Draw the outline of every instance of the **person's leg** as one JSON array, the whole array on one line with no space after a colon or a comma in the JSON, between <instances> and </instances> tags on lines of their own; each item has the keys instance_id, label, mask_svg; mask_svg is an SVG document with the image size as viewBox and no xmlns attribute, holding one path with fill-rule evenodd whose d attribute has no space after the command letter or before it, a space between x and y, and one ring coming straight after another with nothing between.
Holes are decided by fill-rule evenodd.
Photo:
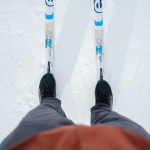
<instances>
[{"instance_id":1,"label":"person's leg","mask_svg":"<svg viewBox=\"0 0 150 150\"><path fill-rule=\"evenodd\" d=\"M118 114L118 113L111 110L108 105L104 104L99 104L95 105L95 106L91 108L91 124L95 124L110 125L124 128L125 129L129 130L142 136L146 138L150 139L150 136L141 126L127 118L123 116Z\"/></svg>"},{"instance_id":2,"label":"person's leg","mask_svg":"<svg viewBox=\"0 0 150 150\"><path fill-rule=\"evenodd\" d=\"M9 135L7 136L1 144L0 146L0 150L2 150L22 140L39 132L55 128L60 127L66 125L70 125L74 124L71 120L67 119L67 118L64 112L61 107L61 101L56 98L52 97L48 97L38 106L34 109L29 112L23 119L19 124L15 130Z\"/></svg>"}]
</instances>

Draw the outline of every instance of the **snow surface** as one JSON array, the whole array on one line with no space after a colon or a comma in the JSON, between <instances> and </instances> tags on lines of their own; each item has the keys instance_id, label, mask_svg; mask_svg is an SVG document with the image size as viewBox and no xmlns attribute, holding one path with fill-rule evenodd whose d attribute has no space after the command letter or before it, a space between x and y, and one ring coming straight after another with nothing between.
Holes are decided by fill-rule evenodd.
<instances>
[{"instance_id":1,"label":"snow surface","mask_svg":"<svg viewBox=\"0 0 150 150\"><path fill-rule=\"evenodd\" d=\"M45 35L44 0L4 0L0 2L0 67L1 71L0 76L0 142L14 129L27 112L39 104L38 93L38 87L40 79L46 71L47 64L44 61L45 54L44 41ZM105 79L109 82L112 87L114 98L114 110L123 115L133 120L141 125L150 133L150 96L150 70L149 66L150 62L150 1L148 0L103 0L104 16L104 26L105 68ZM62 99L62 106L68 117L76 123L81 124L90 125L90 109L94 104L94 89L97 81L96 76L95 47L94 42L95 38L93 0L55 0L55 17L55 27L54 48L55 52L54 61L54 73L57 83L57 98Z\"/></svg>"}]
</instances>

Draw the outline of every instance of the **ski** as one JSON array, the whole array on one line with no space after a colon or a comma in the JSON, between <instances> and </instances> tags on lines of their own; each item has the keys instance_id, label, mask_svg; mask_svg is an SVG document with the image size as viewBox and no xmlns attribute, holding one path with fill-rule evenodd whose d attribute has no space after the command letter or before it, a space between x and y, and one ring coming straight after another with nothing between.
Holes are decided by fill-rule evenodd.
<instances>
[{"instance_id":1,"label":"ski","mask_svg":"<svg viewBox=\"0 0 150 150\"><path fill-rule=\"evenodd\" d=\"M95 31L95 38L96 54L96 58L97 70L96 68L97 72L97 78L99 81L99 76L102 81L103 79L104 63L104 51L103 44L104 46L103 42L104 44L103 39L104 39L103 36L103 9L102 0L94 0L94 15ZM99 75L100 72L100 77Z\"/></svg>"},{"instance_id":2,"label":"ski","mask_svg":"<svg viewBox=\"0 0 150 150\"><path fill-rule=\"evenodd\" d=\"M113 96L111 88L108 82L104 80L103 80L104 62L104 46L103 29L103 7L102 0L94 0L94 11L95 31L95 37L96 55L97 73L97 77L98 81L95 88L95 94L96 104L102 103L106 103L112 110L113 104Z\"/></svg>"},{"instance_id":3,"label":"ski","mask_svg":"<svg viewBox=\"0 0 150 150\"><path fill-rule=\"evenodd\" d=\"M54 41L53 43L54 35L54 0L45 0L45 41L46 61L48 61L48 64L49 72L53 74L53 66L54 60L53 62L54 58L53 59L54 55Z\"/></svg>"}]
</instances>

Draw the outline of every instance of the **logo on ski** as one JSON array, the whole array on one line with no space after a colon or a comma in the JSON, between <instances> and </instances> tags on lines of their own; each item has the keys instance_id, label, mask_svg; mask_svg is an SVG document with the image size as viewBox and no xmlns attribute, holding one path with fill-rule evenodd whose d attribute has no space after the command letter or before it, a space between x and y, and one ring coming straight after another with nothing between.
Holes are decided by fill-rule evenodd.
<instances>
[{"instance_id":1,"label":"logo on ski","mask_svg":"<svg viewBox=\"0 0 150 150\"><path fill-rule=\"evenodd\" d=\"M102 40L103 39L99 38L97 39L96 40L96 55L101 54L102 54Z\"/></svg>"},{"instance_id":2,"label":"logo on ski","mask_svg":"<svg viewBox=\"0 0 150 150\"><path fill-rule=\"evenodd\" d=\"M100 13L102 13L102 0L94 0L94 8L95 12Z\"/></svg>"},{"instance_id":3,"label":"logo on ski","mask_svg":"<svg viewBox=\"0 0 150 150\"><path fill-rule=\"evenodd\" d=\"M45 33L45 48L49 47L52 48L52 32L48 31Z\"/></svg>"},{"instance_id":4,"label":"logo on ski","mask_svg":"<svg viewBox=\"0 0 150 150\"><path fill-rule=\"evenodd\" d=\"M45 12L45 18L49 20L52 20L53 18L53 12L52 15L47 15Z\"/></svg>"},{"instance_id":5,"label":"logo on ski","mask_svg":"<svg viewBox=\"0 0 150 150\"><path fill-rule=\"evenodd\" d=\"M99 22L95 21L95 26L102 26L103 24L103 19Z\"/></svg>"},{"instance_id":6,"label":"logo on ski","mask_svg":"<svg viewBox=\"0 0 150 150\"><path fill-rule=\"evenodd\" d=\"M53 0L45 0L46 5L50 7L53 7L54 3Z\"/></svg>"},{"instance_id":7,"label":"logo on ski","mask_svg":"<svg viewBox=\"0 0 150 150\"><path fill-rule=\"evenodd\" d=\"M100 47L96 46L96 55L101 54L102 54L102 46L98 46Z\"/></svg>"}]
</instances>

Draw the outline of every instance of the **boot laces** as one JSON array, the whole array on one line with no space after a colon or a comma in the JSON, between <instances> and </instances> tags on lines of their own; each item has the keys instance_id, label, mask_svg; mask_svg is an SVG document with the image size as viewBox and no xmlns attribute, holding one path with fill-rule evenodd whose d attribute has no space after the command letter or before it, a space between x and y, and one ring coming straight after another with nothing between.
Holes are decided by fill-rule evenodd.
<instances>
[{"instance_id":1,"label":"boot laces","mask_svg":"<svg viewBox=\"0 0 150 150\"><path fill-rule=\"evenodd\" d=\"M98 103L104 103L108 105L109 107L109 100L108 102L109 98L109 97L106 96L104 92L99 96L101 97L97 98Z\"/></svg>"},{"instance_id":2,"label":"boot laces","mask_svg":"<svg viewBox=\"0 0 150 150\"><path fill-rule=\"evenodd\" d=\"M54 90L53 90L47 86L47 88L45 88L42 92L42 99L43 97L42 101L43 100L48 97L55 97L54 92Z\"/></svg>"}]
</instances>

